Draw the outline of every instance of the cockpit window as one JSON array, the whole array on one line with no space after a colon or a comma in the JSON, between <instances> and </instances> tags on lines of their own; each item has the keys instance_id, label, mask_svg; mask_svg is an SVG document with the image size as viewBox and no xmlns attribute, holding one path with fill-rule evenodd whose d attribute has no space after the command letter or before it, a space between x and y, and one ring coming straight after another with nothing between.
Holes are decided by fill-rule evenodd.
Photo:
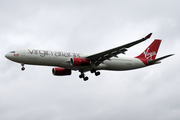
<instances>
[{"instance_id":1,"label":"cockpit window","mask_svg":"<svg viewBox=\"0 0 180 120\"><path fill-rule=\"evenodd\" d=\"M15 51L11 51L10 53L15 53Z\"/></svg>"}]
</instances>

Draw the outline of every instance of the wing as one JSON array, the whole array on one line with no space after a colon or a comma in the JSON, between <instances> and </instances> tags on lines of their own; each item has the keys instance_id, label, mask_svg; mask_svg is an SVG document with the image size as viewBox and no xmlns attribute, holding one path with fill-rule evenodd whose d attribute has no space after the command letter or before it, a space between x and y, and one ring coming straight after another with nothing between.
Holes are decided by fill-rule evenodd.
<instances>
[{"instance_id":1,"label":"wing","mask_svg":"<svg viewBox=\"0 0 180 120\"><path fill-rule=\"evenodd\" d=\"M145 41L145 40L150 38L152 34L152 33L149 34L145 37L141 39L135 41L121 46L108 50L95 54L85 57L90 60L92 64L93 65L97 66L105 60L110 60L111 57L117 57L117 55L121 53L124 54L127 49L125 48L129 48L141 42Z\"/></svg>"}]
</instances>

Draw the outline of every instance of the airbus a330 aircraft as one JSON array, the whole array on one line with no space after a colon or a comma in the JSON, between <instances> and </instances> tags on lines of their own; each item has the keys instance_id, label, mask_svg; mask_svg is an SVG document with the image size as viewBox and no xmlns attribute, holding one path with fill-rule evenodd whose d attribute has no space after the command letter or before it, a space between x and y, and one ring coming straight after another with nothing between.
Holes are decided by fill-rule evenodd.
<instances>
[{"instance_id":1,"label":"airbus a330 aircraft","mask_svg":"<svg viewBox=\"0 0 180 120\"><path fill-rule=\"evenodd\" d=\"M24 65L24 64L37 65L52 66L56 66L52 70L53 75L62 76L67 75L71 75L71 71L74 70L78 70L80 73L79 78L83 78L84 81L88 80L88 77L83 73L90 71L91 73L95 73L96 76L100 75L100 72L97 70L113 70L115 71L130 70L144 67L159 63L163 59L171 56L174 54L171 54L155 59L161 42L161 40L157 39L154 40L147 49L138 56L133 58L124 57L120 57L116 55L123 53L124 55L127 50L127 48L129 48L141 42L142 42L151 37L152 33L150 33L145 37L141 39L135 41L115 48L98 53L90 55L85 55L78 53L74 53L57 51L37 50L27 49L12 51L4 56L7 58L15 62L21 63L22 68L20 69L25 70Z\"/></svg>"}]
</instances>

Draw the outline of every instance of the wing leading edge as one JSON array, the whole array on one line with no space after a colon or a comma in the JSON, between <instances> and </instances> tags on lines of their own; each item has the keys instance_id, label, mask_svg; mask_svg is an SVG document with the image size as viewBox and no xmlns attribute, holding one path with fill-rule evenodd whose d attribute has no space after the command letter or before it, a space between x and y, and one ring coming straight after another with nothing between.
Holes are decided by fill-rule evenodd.
<instances>
[{"instance_id":1,"label":"wing leading edge","mask_svg":"<svg viewBox=\"0 0 180 120\"><path fill-rule=\"evenodd\" d=\"M149 34L143 38L127 44L114 48L108 50L95 54L85 57L90 60L92 65L93 65L97 66L105 60L110 60L111 57L117 57L118 53L119 55L120 53L125 54L125 52L128 50L125 48L129 48L135 45L148 39L151 37L152 33Z\"/></svg>"}]
</instances>

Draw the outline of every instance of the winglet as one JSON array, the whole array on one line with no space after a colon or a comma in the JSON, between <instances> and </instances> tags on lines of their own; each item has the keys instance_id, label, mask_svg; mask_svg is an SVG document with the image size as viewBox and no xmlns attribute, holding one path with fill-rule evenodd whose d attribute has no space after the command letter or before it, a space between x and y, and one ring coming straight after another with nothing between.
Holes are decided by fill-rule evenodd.
<instances>
[{"instance_id":1,"label":"winglet","mask_svg":"<svg viewBox=\"0 0 180 120\"><path fill-rule=\"evenodd\" d=\"M151 37L152 33L148 34L145 38L145 39L149 39Z\"/></svg>"}]
</instances>

